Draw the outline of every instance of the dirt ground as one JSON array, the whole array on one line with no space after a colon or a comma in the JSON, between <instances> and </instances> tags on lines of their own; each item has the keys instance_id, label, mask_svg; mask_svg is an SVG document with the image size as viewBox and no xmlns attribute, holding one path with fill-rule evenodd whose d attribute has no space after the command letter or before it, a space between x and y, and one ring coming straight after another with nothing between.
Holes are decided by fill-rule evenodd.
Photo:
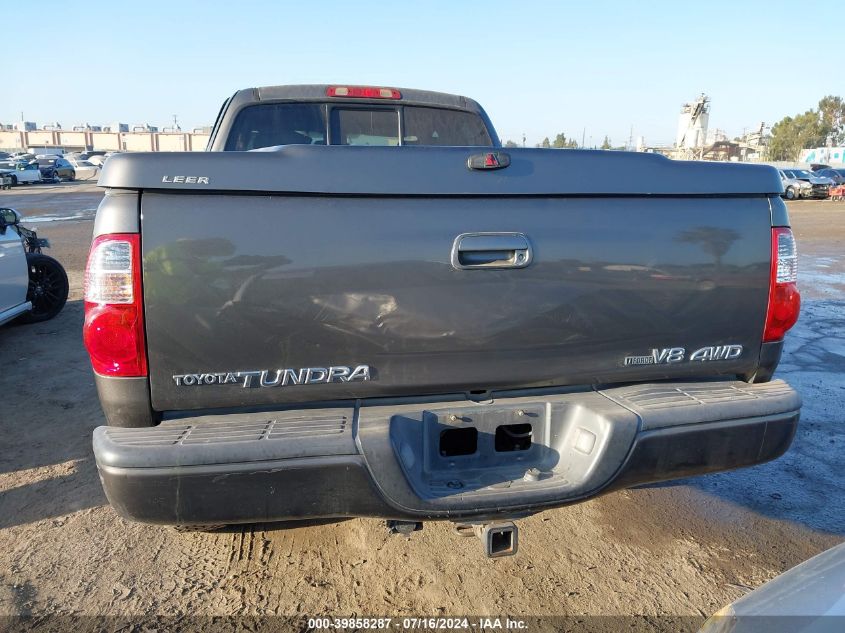
<instances>
[{"instance_id":1,"label":"dirt ground","mask_svg":"<svg viewBox=\"0 0 845 633\"><path fill-rule=\"evenodd\" d=\"M482 557L480 542L455 536L449 523L429 523L409 540L388 534L379 521L358 519L312 525L250 525L213 533L178 533L171 529L130 523L118 518L105 501L97 476L90 445L92 429L104 423L80 335L82 274L99 193L89 184L11 190L0 194L0 206L18 207L53 245L49 253L65 263L71 282L70 300L60 317L42 324L0 327L0 615L110 615L114 616L313 615L601 615L694 616L699 621L758 585L845 538L845 430L841 418L845 399L845 203L800 201L789 206L799 241L805 311L789 342L779 374L800 389L806 403L795 444L783 458L754 468L615 493L582 504L543 513L520 522L520 551L517 557L490 561Z\"/></svg>"}]
</instances>

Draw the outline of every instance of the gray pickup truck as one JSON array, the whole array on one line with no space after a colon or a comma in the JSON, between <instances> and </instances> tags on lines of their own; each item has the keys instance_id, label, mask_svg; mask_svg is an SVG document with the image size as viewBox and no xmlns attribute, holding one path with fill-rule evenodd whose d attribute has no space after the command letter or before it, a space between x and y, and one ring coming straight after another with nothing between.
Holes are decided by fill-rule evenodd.
<instances>
[{"instance_id":1,"label":"gray pickup truck","mask_svg":"<svg viewBox=\"0 0 845 633\"><path fill-rule=\"evenodd\" d=\"M800 397L785 382L772 379L787 332L799 315L795 248L777 170L764 166L672 161L656 154L502 148L485 112L469 98L429 92L353 86L290 86L244 90L225 101L206 152L122 154L108 159L98 184L107 192L98 210L86 276L84 337L108 425L96 429L92 443L108 500L121 516L141 522L193 526L325 517L380 517L400 533L416 529L423 520L449 520L482 537L488 556L510 555L517 549L515 519L625 487L757 464L780 456L791 443L799 419Z\"/></svg>"}]
</instances>

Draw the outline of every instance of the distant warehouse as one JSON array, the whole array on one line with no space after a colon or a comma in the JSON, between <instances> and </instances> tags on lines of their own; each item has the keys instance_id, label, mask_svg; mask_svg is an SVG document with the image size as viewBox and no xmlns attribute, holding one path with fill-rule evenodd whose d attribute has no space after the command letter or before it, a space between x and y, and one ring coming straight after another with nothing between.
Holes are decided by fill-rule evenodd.
<instances>
[{"instance_id":1,"label":"distant warehouse","mask_svg":"<svg viewBox=\"0 0 845 633\"><path fill-rule=\"evenodd\" d=\"M35 124L0 126L0 150L9 151L20 151L32 148L61 148L66 152L92 150L117 151L204 151L209 138L211 127L195 128L190 133L179 129L165 128L161 131L157 128L146 124L133 126L117 123L107 126L78 126L70 130L64 130L58 125L49 125L37 130Z\"/></svg>"}]
</instances>

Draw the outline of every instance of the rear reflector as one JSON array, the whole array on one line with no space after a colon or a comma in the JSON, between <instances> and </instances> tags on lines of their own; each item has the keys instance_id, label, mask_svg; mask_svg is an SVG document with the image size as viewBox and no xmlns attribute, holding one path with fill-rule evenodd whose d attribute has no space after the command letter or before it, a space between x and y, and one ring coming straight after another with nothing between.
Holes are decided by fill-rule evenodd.
<instances>
[{"instance_id":1,"label":"rear reflector","mask_svg":"<svg viewBox=\"0 0 845 633\"><path fill-rule=\"evenodd\" d=\"M401 99L401 91L391 88L360 86L329 86L326 91L327 97L358 98L387 99L392 99L396 100Z\"/></svg>"},{"instance_id":2,"label":"rear reflector","mask_svg":"<svg viewBox=\"0 0 845 633\"><path fill-rule=\"evenodd\" d=\"M797 321L800 310L800 294L797 287L797 249L794 236L789 228L772 228L772 253L769 298L763 341L768 342L779 341Z\"/></svg>"},{"instance_id":3,"label":"rear reflector","mask_svg":"<svg viewBox=\"0 0 845 633\"><path fill-rule=\"evenodd\" d=\"M86 268L84 297L85 315L83 338L95 371L102 375L134 377L147 375L141 284L140 247L140 236L136 234L111 234L96 237L92 244Z\"/></svg>"}]
</instances>

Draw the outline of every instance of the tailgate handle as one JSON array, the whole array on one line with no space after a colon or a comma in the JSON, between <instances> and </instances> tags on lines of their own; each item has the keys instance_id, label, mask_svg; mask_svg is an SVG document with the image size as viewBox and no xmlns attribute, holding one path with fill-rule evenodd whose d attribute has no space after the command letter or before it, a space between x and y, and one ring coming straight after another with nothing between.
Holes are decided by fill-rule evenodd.
<instances>
[{"instance_id":1,"label":"tailgate handle","mask_svg":"<svg viewBox=\"0 0 845 633\"><path fill-rule=\"evenodd\" d=\"M477 233L465 233L457 236L453 243L451 255L451 263L454 268L459 270L472 269L491 269L524 268L530 264L533 254L530 242L524 234L516 232L481 232Z\"/></svg>"}]
</instances>

